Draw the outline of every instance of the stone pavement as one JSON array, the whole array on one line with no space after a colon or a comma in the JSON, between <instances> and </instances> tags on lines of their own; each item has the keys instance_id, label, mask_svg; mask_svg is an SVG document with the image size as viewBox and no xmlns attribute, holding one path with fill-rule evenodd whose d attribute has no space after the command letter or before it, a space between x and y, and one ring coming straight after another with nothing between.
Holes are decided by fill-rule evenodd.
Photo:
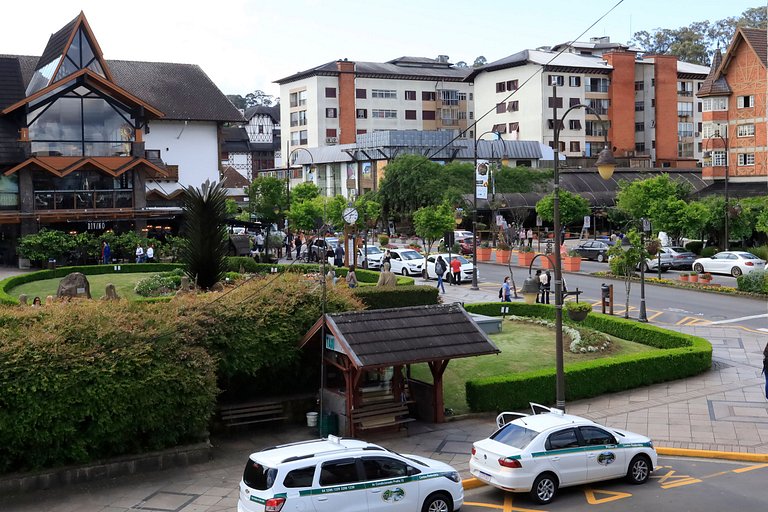
<instances>
[{"instance_id":1,"label":"stone pavement","mask_svg":"<svg viewBox=\"0 0 768 512\"><path fill-rule=\"evenodd\" d=\"M730 326L674 326L678 330L708 339L714 347L712 371L695 377L569 403L567 412L588 417L596 421L650 436L658 447L768 454L768 402L763 394L762 351L768 340L768 336ZM236 506L238 483L248 454L271 445L314 437L314 433L304 426L276 429L265 427L236 436L212 440L214 447L212 460L205 464L32 493L4 500L2 510L10 512L69 511L120 512L132 510L207 512L233 510ZM494 429L494 415L485 414L459 418L441 425L413 423L407 436L390 436L369 438L397 451L441 459L455 466L464 477L468 477L468 457L472 441L485 437ZM474 302L498 300L495 289L472 291L467 285L446 287L445 302Z\"/></svg>"}]
</instances>

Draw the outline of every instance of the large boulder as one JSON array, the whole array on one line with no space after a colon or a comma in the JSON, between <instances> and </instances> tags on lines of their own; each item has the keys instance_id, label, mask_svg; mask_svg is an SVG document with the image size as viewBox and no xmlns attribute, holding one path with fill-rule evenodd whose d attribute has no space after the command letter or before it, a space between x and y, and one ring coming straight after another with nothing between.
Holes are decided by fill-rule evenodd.
<instances>
[{"instance_id":1,"label":"large boulder","mask_svg":"<svg viewBox=\"0 0 768 512\"><path fill-rule=\"evenodd\" d=\"M89 282L84 274L77 272L70 274L63 278L59 284L57 291L57 298L86 298L91 299L90 286Z\"/></svg>"}]
</instances>

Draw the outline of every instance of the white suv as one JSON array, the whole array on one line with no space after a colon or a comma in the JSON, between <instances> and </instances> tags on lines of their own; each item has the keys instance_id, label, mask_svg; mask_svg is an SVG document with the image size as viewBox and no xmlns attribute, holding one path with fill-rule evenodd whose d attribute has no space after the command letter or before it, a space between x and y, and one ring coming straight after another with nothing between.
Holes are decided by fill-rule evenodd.
<instances>
[{"instance_id":1,"label":"white suv","mask_svg":"<svg viewBox=\"0 0 768 512\"><path fill-rule=\"evenodd\" d=\"M247 462L241 482L238 504L238 512L279 512L283 510L313 510L319 512L355 512L381 510L410 512L419 510L448 512L459 510L465 500L459 472L443 462L411 455L401 455L374 444L362 441L329 436L325 439L306 441L273 447L251 454Z\"/></svg>"}]
</instances>

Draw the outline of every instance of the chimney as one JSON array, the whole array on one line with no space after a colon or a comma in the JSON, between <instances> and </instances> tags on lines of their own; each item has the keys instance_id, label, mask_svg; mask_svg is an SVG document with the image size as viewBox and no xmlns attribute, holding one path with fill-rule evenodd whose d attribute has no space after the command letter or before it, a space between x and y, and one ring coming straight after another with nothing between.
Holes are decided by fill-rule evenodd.
<instances>
[{"instance_id":1,"label":"chimney","mask_svg":"<svg viewBox=\"0 0 768 512\"><path fill-rule=\"evenodd\" d=\"M440 63L448 63L449 61L449 56L447 55L438 55L437 57L437 61Z\"/></svg>"}]
</instances>

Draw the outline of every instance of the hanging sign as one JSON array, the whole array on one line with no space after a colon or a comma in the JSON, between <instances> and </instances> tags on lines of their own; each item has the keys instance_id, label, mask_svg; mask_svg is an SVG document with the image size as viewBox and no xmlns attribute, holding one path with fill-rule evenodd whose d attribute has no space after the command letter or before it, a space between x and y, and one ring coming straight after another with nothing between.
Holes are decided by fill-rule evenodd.
<instances>
[{"instance_id":1,"label":"hanging sign","mask_svg":"<svg viewBox=\"0 0 768 512\"><path fill-rule=\"evenodd\" d=\"M476 188L476 195L477 199L487 199L488 195L489 166L489 164L485 160L484 162L479 162L476 168L475 184Z\"/></svg>"}]
</instances>

